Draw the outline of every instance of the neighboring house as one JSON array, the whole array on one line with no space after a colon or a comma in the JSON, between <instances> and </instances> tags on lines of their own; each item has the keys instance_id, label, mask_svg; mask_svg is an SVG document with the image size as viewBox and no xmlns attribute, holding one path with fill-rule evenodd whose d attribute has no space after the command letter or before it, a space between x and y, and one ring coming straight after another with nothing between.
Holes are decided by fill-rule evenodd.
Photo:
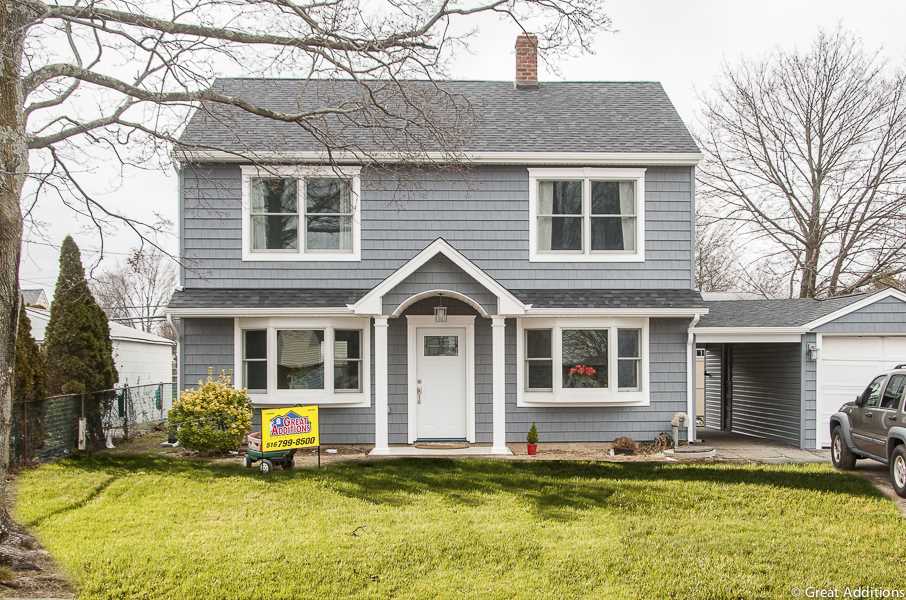
<instances>
[{"instance_id":1,"label":"neighboring house","mask_svg":"<svg viewBox=\"0 0 906 600\"><path fill-rule=\"evenodd\" d=\"M110 336L113 344L113 356L119 377L116 386L127 385L131 387L143 385L163 383L168 384L172 382L172 370L174 341L111 321L109 321ZM27 314L31 322L32 334L38 344L43 344L45 332L50 316L49 311L27 307ZM172 393L164 396L169 400Z\"/></svg>"},{"instance_id":2,"label":"neighboring house","mask_svg":"<svg viewBox=\"0 0 906 600\"><path fill-rule=\"evenodd\" d=\"M22 289L21 293L24 305L30 307L47 308L49 305L44 289Z\"/></svg>"},{"instance_id":3,"label":"neighboring house","mask_svg":"<svg viewBox=\"0 0 906 600\"><path fill-rule=\"evenodd\" d=\"M890 289L878 292L821 300L803 299L706 301L710 311L695 328L696 341L705 351L705 424L706 428L733 431L808 448L822 448L830 445L829 418L843 403L853 401L879 373L906 362L906 294Z\"/></svg>"},{"instance_id":4,"label":"neighboring house","mask_svg":"<svg viewBox=\"0 0 906 600\"><path fill-rule=\"evenodd\" d=\"M668 430L674 413L694 413L694 348L690 327L708 311L693 284L694 220L694 170L700 152L660 84L652 82L541 82L533 76L521 82L449 81L440 86L469 100L477 120L466 137L464 167L410 166L386 152L380 170L338 153L342 166L324 166L324 149L300 127L213 105L195 113L183 134L179 171L180 286L167 308L180 333L179 385L193 386L211 370L233 372L236 385L250 389L258 427L261 407L318 403L324 442L374 444L377 455L420 440L457 440L490 445L489 452L508 453L507 442L522 442L534 421L544 442L606 441L625 434L644 441ZM282 111L361 92L355 82L328 80L218 79L215 89ZM520 37L516 59L537 73L532 40ZM375 157L385 150L368 131L351 130ZM234 147L236 153L206 150Z\"/></svg>"}]
</instances>

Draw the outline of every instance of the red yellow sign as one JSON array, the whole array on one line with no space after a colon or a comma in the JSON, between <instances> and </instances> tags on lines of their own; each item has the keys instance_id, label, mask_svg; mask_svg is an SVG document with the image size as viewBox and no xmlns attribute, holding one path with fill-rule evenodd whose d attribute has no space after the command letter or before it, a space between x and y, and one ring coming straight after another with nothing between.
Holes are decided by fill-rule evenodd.
<instances>
[{"instance_id":1,"label":"red yellow sign","mask_svg":"<svg viewBox=\"0 0 906 600\"><path fill-rule=\"evenodd\" d=\"M269 409L262 410L262 451L267 452L320 446L318 422L318 406L297 406L289 408Z\"/></svg>"}]
</instances>

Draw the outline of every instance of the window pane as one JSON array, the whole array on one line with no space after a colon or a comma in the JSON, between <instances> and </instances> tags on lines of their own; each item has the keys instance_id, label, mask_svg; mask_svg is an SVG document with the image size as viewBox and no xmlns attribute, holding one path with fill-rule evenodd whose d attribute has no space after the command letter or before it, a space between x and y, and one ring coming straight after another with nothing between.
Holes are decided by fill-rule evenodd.
<instances>
[{"instance_id":1,"label":"window pane","mask_svg":"<svg viewBox=\"0 0 906 600\"><path fill-rule=\"evenodd\" d=\"M251 183L251 213L297 213L297 180L286 178L252 178Z\"/></svg>"},{"instance_id":2,"label":"window pane","mask_svg":"<svg viewBox=\"0 0 906 600\"><path fill-rule=\"evenodd\" d=\"M334 359L338 361L346 359L356 359L361 358L361 330L335 330L335 342Z\"/></svg>"},{"instance_id":3,"label":"window pane","mask_svg":"<svg viewBox=\"0 0 906 600\"><path fill-rule=\"evenodd\" d=\"M633 251L636 247L636 217L591 217L591 250L624 250Z\"/></svg>"},{"instance_id":4,"label":"window pane","mask_svg":"<svg viewBox=\"0 0 906 600\"><path fill-rule=\"evenodd\" d=\"M608 330L562 330L562 355L563 387L570 388L599 388L607 386Z\"/></svg>"},{"instance_id":5,"label":"window pane","mask_svg":"<svg viewBox=\"0 0 906 600\"><path fill-rule=\"evenodd\" d=\"M349 181L335 178L311 178L306 180L306 213L352 213L351 195Z\"/></svg>"},{"instance_id":6,"label":"window pane","mask_svg":"<svg viewBox=\"0 0 906 600\"><path fill-rule=\"evenodd\" d=\"M552 343L551 345L552 334L550 329L543 329L539 330L525 330L526 342L526 358L552 358Z\"/></svg>"},{"instance_id":7,"label":"window pane","mask_svg":"<svg viewBox=\"0 0 906 600\"><path fill-rule=\"evenodd\" d=\"M297 331L277 331L277 389L324 389L324 368L322 347L325 333L321 330L301 330Z\"/></svg>"},{"instance_id":8,"label":"window pane","mask_svg":"<svg viewBox=\"0 0 906 600\"><path fill-rule=\"evenodd\" d=\"M424 356L428 357L451 356L458 356L458 336L424 336Z\"/></svg>"},{"instance_id":9,"label":"window pane","mask_svg":"<svg viewBox=\"0 0 906 600\"><path fill-rule=\"evenodd\" d=\"M638 329L618 329L618 356L624 358L637 358L641 356L640 351L640 335L641 331Z\"/></svg>"},{"instance_id":10,"label":"window pane","mask_svg":"<svg viewBox=\"0 0 906 600\"><path fill-rule=\"evenodd\" d=\"M532 389L552 389L553 385L552 374L552 361L548 360L533 360L526 363L527 375L527 388Z\"/></svg>"},{"instance_id":11,"label":"window pane","mask_svg":"<svg viewBox=\"0 0 906 600\"><path fill-rule=\"evenodd\" d=\"M245 339L244 342L244 358L249 359L266 359L267 339L266 330L248 330L244 332Z\"/></svg>"},{"instance_id":12,"label":"window pane","mask_svg":"<svg viewBox=\"0 0 906 600\"><path fill-rule=\"evenodd\" d=\"M879 376L870 383L863 394L863 404L868 407L876 407L879 405L881 393L881 388L885 378L885 376Z\"/></svg>"},{"instance_id":13,"label":"window pane","mask_svg":"<svg viewBox=\"0 0 906 600\"><path fill-rule=\"evenodd\" d=\"M539 186L538 215L558 214L567 215L582 215L582 181L542 181Z\"/></svg>"},{"instance_id":14,"label":"window pane","mask_svg":"<svg viewBox=\"0 0 906 600\"><path fill-rule=\"evenodd\" d=\"M633 359L631 360L620 360L618 363L618 388L639 388L639 371L640 361Z\"/></svg>"},{"instance_id":15,"label":"window pane","mask_svg":"<svg viewBox=\"0 0 906 600\"><path fill-rule=\"evenodd\" d=\"M355 391L360 391L360 375L361 361L344 361L335 361L334 372L334 390Z\"/></svg>"},{"instance_id":16,"label":"window pane","mask_svg":"<svg viewBox=\"0 0 906 600\"><path fill-rule=\"evenodd\" d=\"M280 216L271 215L267 216L251 216L252 236L252 250L275 249L297 249L298 235L298 216Z\"/></svg>"},{"instance_id":17,"label":"window pane","mask_svg":"<svg viewBox=\"0 0 906 600\"><path fill-rule=\"evenodd\" d=\"M352 216L307 216L306 248L310 250L352 250Z\"/></svg>"},{"instance_id":18,"label":"window pane","mask_svg":"<svg viewBox=\"0 0 906 600\"><path fill-rule=\"evenodd\" d=\"M267 361L257 360L254 361L246 361L244 379L245 388L251 390L267 390Z\"/></svg>"},{"instance_id":19,"label":"window pane","mask_svg":"<svg viewBox=\"0 0 906 600\"><path fill-rule=\"evenodd\" d=\"M591 214L618 215L635 215L635 195L633 182L626 182L606 181L604 182L592 182L591 187Z\"/></svg>"},{"instance_id":20,"label":"window pane","mask_svg":"<svg viewBox=\"0 0 906 600\"><path fill-rule=\"evenodd\" d=\"M538 217L537 243L539 251L582 251L582 217Z\"/></svg>"},{"instance_id":21,"label":"window pane","mask_svg":"<svg viewBox=\"0 0 906 600\"><path fill-rule=\"evenodd\" d=\"M881 405L882 408L894 409L898 408L900 400L903 396L904 388L906 388L906 376L902 375L893 375L885 388L884 394Z\"/></svg>"}]
</instances>

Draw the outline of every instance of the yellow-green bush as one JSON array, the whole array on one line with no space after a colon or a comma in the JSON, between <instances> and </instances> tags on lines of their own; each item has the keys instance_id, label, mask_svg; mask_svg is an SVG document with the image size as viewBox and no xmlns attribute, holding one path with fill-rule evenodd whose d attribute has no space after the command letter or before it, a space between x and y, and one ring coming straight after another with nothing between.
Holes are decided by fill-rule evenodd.
<instances>
[{"instance_id":1,"label":"yellow-green bush","mask_svg":"<svg viewBox=\"0 0 906 600\"><path fill-rule=\"evenodd\" d=\"M222 373L219 377L215 378L209 375L195 390L184 391L170 412L168 417L171 427L176 428L178 440L181 446L204 453L221 453L238 448L251 426L251 403L246 390L233 388L229 377Z\"/></svg>"}]
</instances>

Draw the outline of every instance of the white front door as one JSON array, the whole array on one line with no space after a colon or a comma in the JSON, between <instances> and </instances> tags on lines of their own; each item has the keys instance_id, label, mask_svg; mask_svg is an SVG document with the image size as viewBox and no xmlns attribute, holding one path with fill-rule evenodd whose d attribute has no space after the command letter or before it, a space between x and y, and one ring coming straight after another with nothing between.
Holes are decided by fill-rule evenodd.
<instances>
[{"instance_id":1,"label":"white front door","mask_svg":"<svg viewBox=\"0 0 906 600\"><path fill-rule=\"evenodd\" d=\"M466 342L466 330L462 328L436 327L419 327L416 331L417 359L416 372L416 426L417 438L421 440L437 440L448 439L465 440L467 436Z\"/></svg>"},{"instance_id":2,"label":"white front door","mask_svg":"<svg viewBox=\"0 0 906 600\"><path fill-rule=\"evenodd\" d=\"M823 381L819 381L821 401L818 407L817 441L820 448L830 446L829 417L838 410L842 404L854 401L856 396L862 393L873 378L900 363L906 362L906 336L823 336L821 355L822 364L821 377Z\"/></svg>"}]
</instances>

